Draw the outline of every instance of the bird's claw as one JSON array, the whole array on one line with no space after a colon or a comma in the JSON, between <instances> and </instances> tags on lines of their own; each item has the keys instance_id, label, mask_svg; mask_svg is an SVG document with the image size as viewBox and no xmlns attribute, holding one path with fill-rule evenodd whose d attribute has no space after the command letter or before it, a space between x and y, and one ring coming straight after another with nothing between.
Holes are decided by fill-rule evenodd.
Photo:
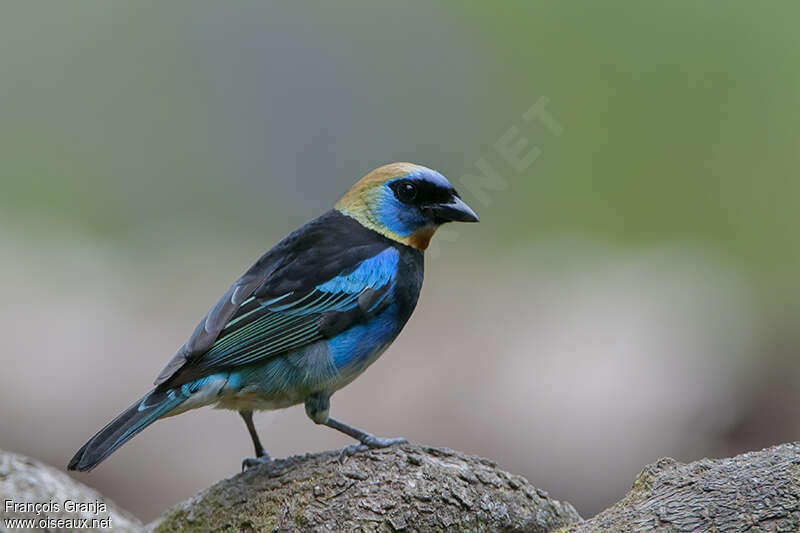
<instances>
[{"instance_id":1,"label":"bird's claw","mask_svg":"<svg viewBox=\"0 0 800 533\"><path fill-rule=\"evenodd\" d=\"M404 438L379 438L371 435L365 439L360 443L371 449L381 448L393 446L393 445L407 443L408 441Z\"/></svg>"},{"instance_id":2,"label":"bird's claw","mask_svg":"<svg viewBox=\"0 0 800 533\"><path fill-rule=\"evenodd\" d=\"M340 459L346 457L352 456L356 453L368 450L389 447L397 444L401 444L409 442L404 438L381 438L370 435L359 443L347 446L342 449L340 453Z\"/></svg>"},{"instance_id":3,"label":"bird's claw","mask_svg":"<svg viewBox=\"0 0 800 533\"><path fill-rule=\"evenodd\" d=\"M364 451L370 449L366 445L359 443L357 444L349 445L342 448L339 456L340 461L347 457L351 456L358 452Z\"/></svg>"},{"instance_id":4,"label":"bird's claw","mask_svg":"<svg viewBox=\"0 0 800 533\"><path fill-rule=\"evenodd\" d=\"M255 467L266 464L271 464L273 461L272 457L268 456L256 457L248 457L243 459L241 464L242 472Z\"/></svg>"}]
</instances>

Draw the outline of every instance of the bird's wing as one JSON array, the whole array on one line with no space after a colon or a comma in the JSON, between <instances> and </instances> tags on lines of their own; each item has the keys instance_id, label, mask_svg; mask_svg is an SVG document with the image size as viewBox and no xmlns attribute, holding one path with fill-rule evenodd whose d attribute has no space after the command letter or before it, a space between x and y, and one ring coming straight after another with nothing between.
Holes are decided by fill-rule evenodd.
<instances>
[{"instance_id":1,"label":"bird's wing","mask_svg":"<svg viewBox=\"0 0 800 533\"><path fill-rule=\"evenodd\" d=\"M191 337L159 375L155 384L178 385L227 367L248 364L333 336L379 312L387 304L387 297L394 282L399 254L395 248L382 241L350 231L343 233L341 223L335 225L312 223L294 233L266 254L231 287L200 323Z\"/></svg>"}]
</instances>

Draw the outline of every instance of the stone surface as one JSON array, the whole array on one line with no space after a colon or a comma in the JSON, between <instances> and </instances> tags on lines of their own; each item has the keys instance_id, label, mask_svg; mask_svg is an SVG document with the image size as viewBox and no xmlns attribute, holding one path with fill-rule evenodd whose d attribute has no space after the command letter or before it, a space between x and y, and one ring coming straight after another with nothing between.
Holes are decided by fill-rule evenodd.
<instances>
[{"instance_id":1,"label":"stone surface","mask_svg":"<svg viewBox=\"0 0 800 533\"><path fill-rule=\"evenodd\" d=\"M392 532L397 531L473 531L496 532L519 531L544 533L581 519L570 504L556 501L521 477L500 470L490 461L445 449L404 444L389 448L359 452L351 456L342 456L337 452L298 456L258 467L220 482L167 512L153 528L157 532L190 531L307 531L321 532L358 531Z\"/></svg>"},{"instance_id":2,"label":"stone surface","mask_svg":"<svg viewBox=\"0 0 800 533\"><path fill-rule=\"evenodd\" d=\"M600 532L687 532L772 533L800 531L800 443L790 443L723 459L705 459L684 465L668 458L646 467L633 483L633 488L620 502L584 523L570 504L553 500L522 477L499 470L492 461L445 449L406 444L344 456L337 451L293 457L261 466L222 481L166 512L157 522L145 527L110 501L56 469L25 457L0 451L0 502L39 503L56 502L62 509L40 513L10 513L0 506L0 518L16 517L45 518L110 518L113 531L141 532L291 532L295 531L430 532L442 531L595 533ZM71 513L64 509L66 500L88 504L103 502L108 509L98 513L90 509ZM0 531L58 530L58 526L14 529L0 521Z\"/></svg>"},{"instance_id":3,"label":"stone surface","mask_svg":"<svg viewBox=\"0 0 800 533\"><path fill-rule=\"evenodd\" d=\"M617 532L681 532L771 533L800 531L800 443L790 443L722 459L705 459L687 464L681 464L672 459L662 459L644 469L635 481L629 494L617 504L584 523L562 530L572 533Z\"/></svg>"},{"instance_id":4,"label":"stone surface","mask_svg":"<svg viewBox=\"0 0 800 533\"><path fill-rule=\"evenodd\" d=\"M85 531L109 531L108 524L114 532L140 532L144 528L138 520L92 489L74 480L64 472L24 456L0 450L0 531L53 531L62 530ZM33 527L16 527L7 519L34 519ZM12 504L38 504L46 504L46 508L39 511L16 508ZM93 524L82 520L98 520ZM71 521L58 523L58 519Z\"/></svg>"}]
</instances>

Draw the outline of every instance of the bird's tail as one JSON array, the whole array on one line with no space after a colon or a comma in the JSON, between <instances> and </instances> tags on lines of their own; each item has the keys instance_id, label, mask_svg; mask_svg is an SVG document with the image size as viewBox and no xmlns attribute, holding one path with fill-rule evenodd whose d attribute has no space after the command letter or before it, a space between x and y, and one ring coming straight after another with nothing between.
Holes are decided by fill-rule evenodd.
<instances>
[{"instance_id":1,"label":"bird's tail","mask_svg":"<svg viewBox=\"0 0 800 533\"><path fill-rule=\"evenodd\" d=\"M183 388L165 390L161 390L157 387L114 419L96 434L77 452L68 465L68 470L88 471L92 469L117 449L141 431L188 399L191 393Z\"/></svg>"}]
</instances>

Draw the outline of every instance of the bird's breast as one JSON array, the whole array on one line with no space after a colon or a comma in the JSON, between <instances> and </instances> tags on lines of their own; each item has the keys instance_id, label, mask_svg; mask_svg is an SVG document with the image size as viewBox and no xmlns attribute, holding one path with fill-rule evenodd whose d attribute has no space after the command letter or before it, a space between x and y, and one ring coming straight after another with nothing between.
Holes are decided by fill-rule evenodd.
<instances>
[{"instance_id":1,"label":"bird's breast","mask_svg":"<svg viewBox=\"0 0 800 533\"><path fill-rule=\"evenodd\" d=\"M398 320L398 307L396 303L392 303L383 312L364 323L356 325L328 340L328 344L331 360L334 366L343 378L349 381L353 375L358 375L380 356L397 336L402 328L402 324Z\"/></svg>"}]
</instances>

